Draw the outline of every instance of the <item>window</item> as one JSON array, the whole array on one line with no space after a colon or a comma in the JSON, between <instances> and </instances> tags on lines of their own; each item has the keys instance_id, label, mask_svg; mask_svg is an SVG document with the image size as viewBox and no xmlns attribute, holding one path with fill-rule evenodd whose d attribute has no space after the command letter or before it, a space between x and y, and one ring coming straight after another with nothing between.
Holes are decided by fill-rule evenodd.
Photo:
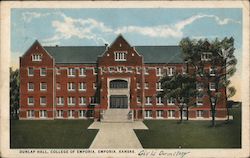
<instances>
[{"instance_id":1,"label":"window","mask_svg":"<svg viewBox=\"0 0 250 158\"><path fill-rule=\"evenodd\" d=\"M159 118L163 118L163 110L157 110L156 113L156 117Z\"/></svg>"},{"instance_id":2,"label":"window","mask_svg":"<svg viewBox=\"0 0 250 158\"><path fill-rule=\"evenodd\" d=\"M152 105L152 97L148 96L146 96L145 100L146 98L145 104L148 105Z\"/></svg>"},{"instance_id":3,"label":"window","mask_svg":"<svg viewBox=\"0 0 250 158\"><path fill-rule=\"evenodd\" d=\"M196 113L196 117L203 117L204 113L204 111L202 110L197 110Z\"/></svg>"},{"instance_id":4,"label":"window","mask_svg":"<svg viewBox=\"0 0 250 158\"><path fill-rule=\"evenodd\" d=\"M81 82L80 84L79 82L79 91L86 91L86 83Z\"/></svg>"},{"instance_id":5,"label":"window","mask_svg":"<svg viewBox=\"0 0 250 158\"><path fill-rule=\"evenodd\" d=\"M197 75L200 76L204 76L204 68L202 67L198 67L197 70Z\"/></svg>"},{"instance_id":6,"label":"window","mask_svg":"<svg viewBox=\"0 0 250 158\"><path fill-rule=\"evenodd\" d=\"M162 76L162 69L160 68L156 68L156 75L158 76Z\"/></svg>"},{"instance_id":7,"label":"window","mask_svg":"<svg viewBox=\"0 0 250 158\"><path fill-rule=\"evenodd\" d=\"M156 90L158 91L162 91L163 90L161 86L161 82L157 82L156 85Z\"/></svg>"},{"instance_id":8,"label":"window","mask_svg":"<svg viewBox=\"0 0 250 158\"><path fill-rule=\"evenodd\" d=\"M214 82L210 82L209 85L210 91L215 91L216 89L216 84Z\"/></svg>"},{"instance_id":9,"label":"window","mask_svg":"<svg viewBox=\"0 0 250 158\"><path fill-rule=\"evenodd\" d=\"M146 66L146 68L144 68L144 74L147 75L149 74L149 70Z\"/></svg>"},{"instance_id":10,"label":"window","mask_svg":"<svg viewBox=\"0 0 250 158\"><path fill-rule=\"evenodd\" d=\"M42 59L42 54L33 54L32 57L32 61L41 61Z\"/></svg>"},{"instance_id":11,"label":"window","mask_svg":"<svg viewBox=\"0 0 250 158\"><path fill-rule=\"evenodd\" d=\"M61 89L61 87L60 83L56 83L56 89L59 90Z\"/></svg>"},{"instance_id":12,"label":"window","mask_svg":"<svg viewBox=\"0 0 250 158\"><path fill-rule=\"evenodd\" d=\"M137 82L137 89L140 89L140 84L141 83Z\"/></svg>"},{"instance_id":13,"label":"window","mask_svg":"<svg viewBox=\"0 0 250 158\"><path fill-rule=\"evenodd\" d=\"M63 118L63 112L64 114L63 110L57 110L56 115L57 118Z\"/></svg>"},{"instance_id":14,"label":"window","mask_svg":"<svg viewBox=\"0 0 250 158\"><path fill-rule=\"evenodd\" d=\"M139 74L141 73L141 67L136 67L136 73Z\"/></svg>"},{"instance_id":15,"label":"window","mask_svg":"<svg viewBox=\"0 0 250 158\"><path fill-rule=\"evenodd\" d=\"M126 61L126 56L127 52L125 51L117 51L114 53L115 61Z\"/></svg>"},{"instance_id":16,"label":"window","mask_svg":"<svg viewBox=\"0 0 250 158\"><path fill-rule=\"evenodd\" d=\"M187 73L187 66L183 66L182 69L182 73L185 74Z\"/></svg>"},{"instance_id":17,"label":"window","mask_svg":"<svg viewBox=\"0 0 250 158\"><path fill-rule=\"evenodd\" d=\"M27 117L30 118L34 118L35 114L34 115L34 110L28 110L27 113Z\"/></svg>"},{"instance_id":18,"label":"window","mask_svg":"<svg viewBox=\"0 0 250 158\"><path fill-rule=\"evenodd\" d=\"M203 52L201 55L201 60L204 61L210 61L212 56L212 53L210 52Z\"/></svg>"},{"instance_id":19,"label":"window","mask_svg":"<svg viewBox=\"0 0 250 158\"><path fill-rule=\"evenodd\" d=\"M46 98L47 97L44 96L40 97L40 105L46 105Z\"/></svg>"},{"instance_id":20,"label":"window","mask_svg":"<svg viewBox=\"0 0 250 158\"><path fill-rule=\"evenodd\" d=\"M34 83L30 82L28 84L28 91L34 91Z\"/></svg>"},{"instance_id":21,"label":"window","mask_svg":"<svg viewBox=\"0 0 250 158\"><path fill-rule=\"evenodd\" d=\"M74 110L68 110L68 117L70 118L74 118Z\"/></svg>"},{"instance_id":22,"label":"window","mask_svg":"<svg viewBox=\"0 0 250 158\"><path fill-rule=\"evenodd\" d=\"M40 76L46 76L46 68L41 68L40 71Z\"/></svg>"},{"instance_id":23,"label":"window","mask_svg":"<svg viewBox=\"0 0 250 158\"><path fill-rule=\"evenodd\" d=\"M75 97L68 97L68 105L75 105L76 101Z\"/></svg>"},{"instance_id":24,"label":"window","mask_svg":"<svg viewBox=\"0 0 250 158\"><path fill-rule=\"evenodd\" d=\"M94 90L98 87L96 87L96 83L93 83L93 88Z\"/></svg>"},{"instance_id":25,"label":"window","mask_svg":"<svg viewBox=\"0 0 250 158\"><path fill-rule=\"evenodd\" d=\"M33 67L29 67L28 70L28 76L34 76L34 68Z\"/></svg>"},{"instance_id":26,"label":"window","mask_svg":"<svg viewBox=\"0 0 250 158\"><path fill-rule=\"evenodd\" d=\"M119 66L117 68L117 72L122 72L123 71L123 67Z\"/></svg>"},{"instance_id":27,"label":"window","mask_svg":"<svg viewBox=\"0 0 250 158\"><path fill-rule=\"evenodd\" d=\"M212 67L214 66L210 67L209 72L210 72L210 76L215 76L216 74L216 67Z\"/></svg>"},{"instance_id":28,"label":"window","mask_svg":"<svg viewBox=\"0 0 250 158\"><path fill-rule=\"evenodd\" d=\"M60 75L61 74L60 69L61 68L56 68L56 75Z\"/></svg>"},{"instance_id":29,"label":"window","mask_svg":"<svg viewBox=\"0 0 250 158\"><path fill-rule=\"evenodd\" d=\"M41 83L40 84L40 91L46 91L47 89L47 83L43 82Z\"/></svg>"},{"instance_id":30,"label":"window","mask_svg":"<svg viewBox=\"0 0 250 158\"><path fill-rule=\"evenodd\" d=\"M167 67L167 75L169 76L173 76L175 73L175 67Z\"/></svg>"},{"instance_id":31,"label":"window","mask_svg":"<svg viewBox=\"0 0 250 158\"><path fill-rule=\"evenodd\" d=\"M141 103L141 97L139 96L137 96L137 103Z\"/></svg>"},{"instance_id":32,"label":"window","mask_svg":"<svg viewBox=\"0 0 250 158\"><path fill-rule=\"evenodd\" d=\"M132 67L127 67L126 73L127 72L133 72Z\"/></svg>"},{"instance_id":33,"label":"window","mask_svg":"<svg viewBox=\"0 0 250 158\"><path fill-rule=\"evenodd\" d=\"M75 68L68 68L68 76L70 77L74 77L76 73L76 72Z\"/></svg>"},{"instance_id":34,"label":"window","mask_svg":"<svg viewBox=\"0 0 250 158\"><path fill-rule=\"evenodd\" d=\"M34 105L34 98L32 97L28 97L28 101L27 99L28 102L29 107L30 106Z\"/></svg>"},{"instance_id":35,"label":"window","mask_svg":"<svg viewBox=\"0 0 250 158\"><path fill-rule=\"evenodd\" d=\"M82 118L86 117L86 110L79 110L79 117Z\"/></svg>"},{"instance_id":36,"label":"window","mask_svg":"<svg viewBox=\"0 0 250 158\"><path fill-rule=\"evenodd\" d=\"M95 76L98 72L98 68L93 68L93 73Z\"/></svg>"},{"instance_id":37,"label":"window","mask_svg":"<svg viewBox=\"0 0 250 158\"><path fill-rule=\"evenodd\" d=\"M85 76L86 76L86 69L84 68L80 68L79 72L79 76L82 76L80 77Z\"/></svg>"},{"instance_id":38,"label":"window","mask_svg":"<svg viewBox=\"0 0 250 158\"><path fill-rule=\"evenodd\" d=\"M90 103L93 104L97 104L97 97L93 96L90 98Z\"/></svg>"},{"instance_id":39,"label":"window","mask_svg":"<svg viewBox=\"0 0 250 158\"><path fill-rule=\"evenodd\" d=\"M115 72L116 71L115 67L109 67L109 72Z\"/></svg>"},{"instance_id":40,"label":"window","mask_svg":"<svg viewBox=\"0 0 250 158\"><path fill-rule=\"evenodd\" d=\"M145 110L145 118L152 118L152 110Z\"/></svg>"},{"instance_id":41,"label":"window","mask_svg":"<svg viewBox=\"0 0 250 158\"><path fill-rule=\"evenodd\" d=\"M86 105L86 97L80 97L79 100L79 105Z\"/></svg>"},{"instance_id":42,"label":"window","mask_svg":"<svg viewBox=\"0 0 250 158\"><path fill-rule=\"evenodd\" d=\"M110 81L110 88L128 88L128 82L124 80L114 80Z\"/></svg>"},{"instance_id":43,"label":"window","mask_svg":"<svg viewBox=\"0 0 250 158\"><path fill-rule=\"evenodd\" d=\"M203 94L198 94L196 98L196 105L199 106L203 105Z\"/></svg>"},{"instance_id":44,"label":"window","mask_svg":"<svg viewBox=\"0 0 250 158\"><path fill-rule=\"evenodd\" d=\"M46 118L47 116L47 111L45 110L41 110L39 111L40 115L39 114L40 118Z\"/></svg>"},{"instance_id":45,"label":"window","mask_svg":"<svg viewBox=\"0 0 250 158\"><path fill-rule=\"evenodd\" d=\"M203 83L199 82L196 83L196 88L198 91L202 91L204 86Z\"/></svg>"},{"instance_id":46,"label":"window","mask_svg":"<svg viewBox=\"0 0 250 158\"><path fill-rule=\"evenodd\" d=\"M159 105L163 105L163 101L162 97L156 97L156 104Z\"/></svg>"},{"instance_id":47,"label":"window","mask_svg":"<svg viewBox=\"0 0 250 158\"><path fill-rule=\"evenodd\" d=\"M145 82L145 89L149 89L149 83Z\"/></svg>"},{"instance_id":48,"label":"window","mask_svg":"<svg viewBox=\"0 0 250 158\"><path fill-rule=\"evenodd\" d=\"M174 118L175 116L175 110L168 110L168 118Z\"/></svg>"},{"instance_id":49,"label":"window","mask_svg":"<svg viewBox=\"0 0 250 158\"><path fill-rule=\"evenodd\" d=\"M168 99L167 100L167 104L170 105L175 105L175 99L174 98L170 98Z\"/></svg>"},{"instance_id":50,"label":"window","mask_svg":"<svg viewBox=\"0 0 250 158\"><path fill-rule=\"evenodd\" d=\"M75 91L76 87L75 83L69 82L68 85L68 91Z\"/></svg>"},{"instance_id":51,"label":"window","mask_svg":"<svg viewBox=\"0 0 250 158\"><path fill-rule=\"evenodd\" d=\"M64 98L62 97L57 97L57 105L64 105Z\"/></svg>"}]
</instances>

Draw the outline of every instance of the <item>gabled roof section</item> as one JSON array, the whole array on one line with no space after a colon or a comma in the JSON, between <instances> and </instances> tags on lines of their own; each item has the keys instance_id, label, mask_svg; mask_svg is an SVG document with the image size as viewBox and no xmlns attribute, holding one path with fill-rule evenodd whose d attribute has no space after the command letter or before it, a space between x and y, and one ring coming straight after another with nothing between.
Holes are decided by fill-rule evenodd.
<instances>
[{"instance_id":1,"label":"gabled roof section","mask_svg":"<svg viewBox=\"0 0 250 158\"><path fill-rule=\"evenodd\" d=\"M118 41L124 41L127 45L131 46L127 40L121 35L123 34L119 34L115 40L111 43L109 47L111 47Z\"/></svg>"}]
</instances>

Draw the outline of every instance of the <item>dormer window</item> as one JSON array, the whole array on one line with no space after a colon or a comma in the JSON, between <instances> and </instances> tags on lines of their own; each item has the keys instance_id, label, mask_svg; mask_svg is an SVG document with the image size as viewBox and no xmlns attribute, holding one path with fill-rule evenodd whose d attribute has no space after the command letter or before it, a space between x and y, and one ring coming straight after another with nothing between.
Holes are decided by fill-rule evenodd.
<instances>
[{"instance_id":1,"label":"dormer window","mask_svg":"<svg viewBox=\"0 0 250 158\"><path fill-rule=\"evenodd\" d=\"M42 61L42 55L40 54L33 54L32 57L32 61Z\"/></svg>"},{"instance_id":2,"label":"dormer window","mask_svg":"<svg viewBox=\"0 0 250 158\"><path fill-rule=\"evenodd\" d=\"M126 56L127 52L125 51L117 51L114 53L115 61L126 61Z\"/></svg>"},{"instance_id":3,"label":"dormer window","mask_svg":"<svg viewBox=\"0 0 250 158\"><path fill-rule=\"evenodd\" d=\"M210 61L212 56L212 53L210 52L203 52L201 55L201 60L204 61Z\"/></svg>"}]
</instances>

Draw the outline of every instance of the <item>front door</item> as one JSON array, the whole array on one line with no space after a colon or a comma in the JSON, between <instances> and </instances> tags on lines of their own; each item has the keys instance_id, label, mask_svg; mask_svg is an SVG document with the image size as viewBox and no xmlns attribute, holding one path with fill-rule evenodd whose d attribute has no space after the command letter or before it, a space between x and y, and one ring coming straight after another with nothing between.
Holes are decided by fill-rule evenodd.
<instances>
[{"instance_id":1,"label":"front door","mask_svg":"<svg viewBox=\"0 0 250 158\"><path fill-rule=\"evenodd\" d=\"M111 95L110 98L110 108L128 108L128 97L125 95Z\"/></svg>"}]
</instances>

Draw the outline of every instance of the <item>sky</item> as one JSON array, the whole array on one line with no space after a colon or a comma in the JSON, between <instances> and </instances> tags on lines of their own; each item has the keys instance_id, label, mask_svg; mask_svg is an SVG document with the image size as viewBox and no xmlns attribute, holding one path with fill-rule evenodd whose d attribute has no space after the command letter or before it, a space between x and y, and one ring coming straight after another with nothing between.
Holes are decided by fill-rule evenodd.
<instances>
[{"instance_id":1,"label":"sky","mask_svg":"<svg viewBox=\"0 0 250 158\"><path fill-rule=\"evenodd\" d=\"M29 8L21 9L15 8L11 10L11 65L17 68L19 59L32 44L36 39L44 46L92 46L108 44L112 43L119 34L122 34L125 38L132 46L145 45L178 45L182 38L187 37L195 39L206 38L211 41L217 38L221 39L232 36L235 40L235 54L238 60L237 71L232 81L238 91L240 91L238 80L241 76L242 38L242 10L239 8L192 8L185 9L181 8L122 8L117 9L113 8L104 8L64 9L53 9L39 8L33 9ZM239 93L234 97L240 101Z\"/></svg>"}]
</instances>

